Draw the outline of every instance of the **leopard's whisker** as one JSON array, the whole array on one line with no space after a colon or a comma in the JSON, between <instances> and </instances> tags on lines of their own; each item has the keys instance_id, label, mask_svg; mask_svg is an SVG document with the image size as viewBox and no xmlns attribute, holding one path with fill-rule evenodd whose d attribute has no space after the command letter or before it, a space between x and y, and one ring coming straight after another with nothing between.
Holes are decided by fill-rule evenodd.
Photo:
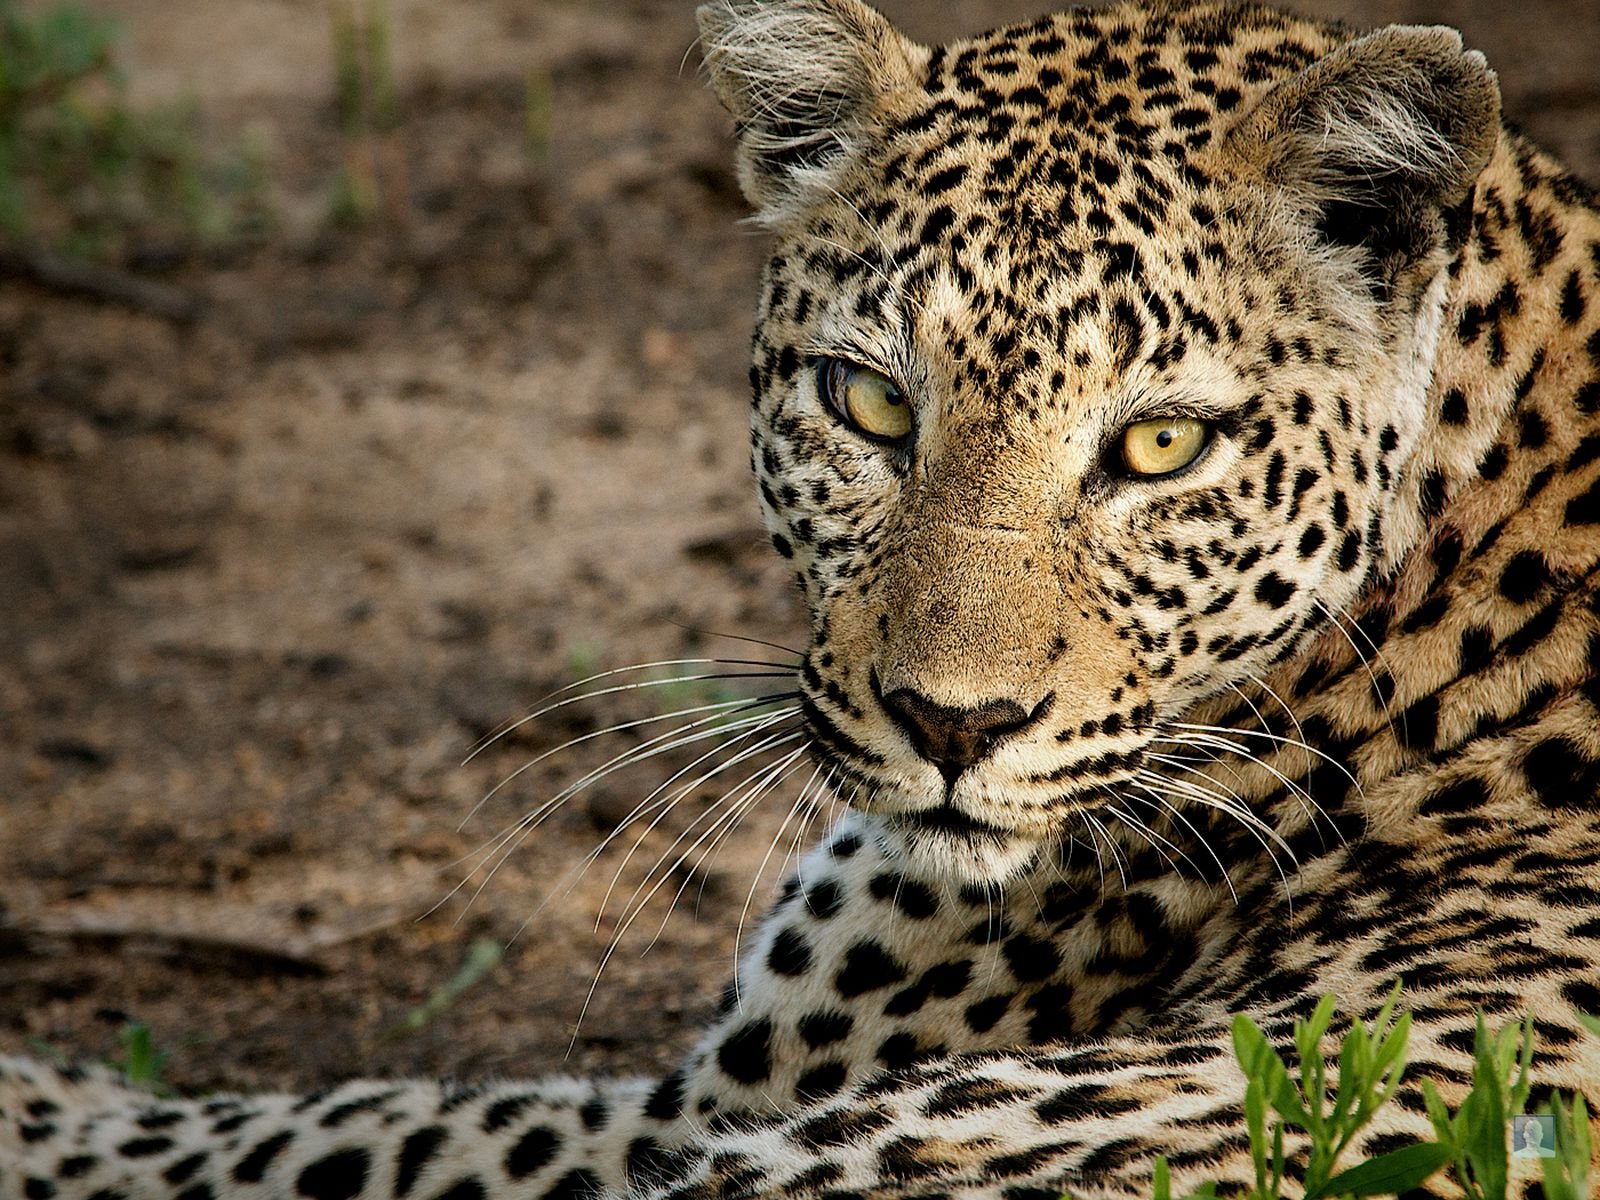
<instances>
[{"instance_id":1,"label":"leopard's whisker","mask_svg":"<svg viewBox=\"0 0 1600 1200\"><path fill-rule=\"evenodd\" d=\"M1298 749L1328 764L1345 776L1352 786L1360 793L1362 784L1346 765L1314 745L1304 740L1261 731L1173 721L1162 723L1165 728L1198 733L1211 734L1223 739L1235 736L1240 736L1263 739L1286 747ZM1229 749L1235 749L1230 742Z\"/></svg>"},{"instance_id":2,"label":"leopard's whisker","mask_svg":"<svg viewBox=\"0 0 1600 1200\"><path fill-rule=\"evenodd\" d=\"M661 660L612 669L592 675L549 693L528 713L503 723L500 728L480 739L460 765L468 764L497 742L520 728L545 716L568 706L620 693L710 680L760 678L794 678L794 669L783 664L759 659L689 659ZM697 672L614 685L574 695L566 695L572 690L600 680L636 672L678 666L742 666L768 668L763 670Z\"/></svg>"},{"instance_id":3,"label":"leopard's whisker","mask_svg":"<svg viewBox=\"0 0 1600 1200\"><path fill-rule=\"evenodd\" d=\"M567 1050L569 1055L574 1047L588 1009L592 1003L603 973L619 947L622 938L636 915L637 911L619 920L618 927L613 932L599 961L575 1021L573 1035ZM716 824L726 820L730 812L737 813L742 798L734 798L731 793L725 793L699 814L697 820L721 809L727 808L718 815ZM670 873L662 877L663 884L670 877Z\"/></svg>"},{"instance_id":4,"label":"leopard's whisker","mask_svg":"<svg viewBox=\"0 0 1600 1200\"><path fill-rule=\"evenodd\" d=\"M753 713L758 717L765 715L761 710L794 697L797 693L778 693L768 696L704 706L714 709L709 714L648 737L639 744L628 747L587 772L543 803L545 808L554 807L615 771L644 762L660 753L667 753L684 745L709 738L736 727L744 719L739 713ZM551 754L547 753L522 764L493 787L475 806L467 820L497 794ZM617 732L645 722L626 722L610 727L606 732ZM690 715L699 708L665 715L664 719Z\"/></svg>"},{"instance_id":5,"label":"leopard's whisker","mask_svg":"<svg viewBox=\"0 0 1600 1200\"><path fill-rule=\"evenodd\" d=\"M755 709L796 697L798 692L788 691L756 697L747 697L692 706L648 717L621 722L571 738L525 762L489 790L473 807L458 826L458 832L492 799L507 786L533 767L579 744L631 729L701 713L714 714L649 738L639 746L632 747L595 769L602 774L586 778L579 791L607 773L605 769L629 765L647 759L650 755L634 758L628 756L646 747L658 746L682 731L713 723L722 715ZM662 749L676 748L672 744Z\"/></svg>"},{"instance_id":6,"label":"leopard's whisker","mask_svg":"<svg viewBox=\"0 0 1600 1200\"><path fill-rule=\"evenodd\" d=\"M1245 798L1240 792L1229 786L1208 772L1199 769L1177 756L1150 751L1147 756L1150 760L1173 766L1189 775L1193 775L1227 792L1230 801L1242 811L1251 811ZM1226 759L1214 758L1209 762L1228 772L1237 782L1241 776ZM1310 809L1296 797L1306 815L1314 821ZM1270 771L1271 767L1246 754L1247 761L1255 761ZM1157 742L1171 740L1158 738Z\"/></svg>"},{"instance_id":7,"label":"leopard's whisker","mask_svg":"<svg viewBox=\"0 0 1600 1200\"><path fill-rule=\"evenodd\" d=\"M1159 772L1141 769L1137 773L1158 790L1164 788L1169 796L1203 799L1209 806L1228 813L1254 830L1276 842L1293 858L1292 850L1272 826L1250 809L1238 795L1225 787L1220 791L1186 779L1177 779Z\"/></svg>"},{"instance_id":8,"label":"leopard's whisker","mask_svg":"<svg viewBox=\"0 0 1600 1200\"><path fill-rule=\"evenodd\" d=\"M691 881L697 876L705 883L704 864L712 857L749 812L805 765L800 759L807 748L801 747L798 751L786 756L769 769L741 802L739 814L722 827L699 854L692 867L684 872L682 883L669 904L656 932L641 954L646 953L656 944ZM781 837L783 829L807 798L803 787L781 825L777 837ZM679 868L696 847L692 846L664 873L669 877ZM766 862L764 858L750 887L753 893ZM741 926L736 928L734 959L738 959L739 938L743 918L741 914Z\"/></svg>"},{"instance_id":9,"label":"leopard's whisker","mask_svg":"<svg viewBox=\"0 0 1600 1200\"><path fill-rule=\"evenodd\" d=\"M1104 839L1125 893L1127 889L1127 879L1120 854L1113 839L1102 823L1090 813L1084 812L1083 817ZM1104 879L1102 872L1102 888Z\"/></svg>"},{"instance_id":10,"label":"leopard's whisker","mask_svg":"<svg viewBox=\"0 0 1600 1200\"><path fill-rule=\"evenodd\" d=\"M1270 843L1277 843L1298 869L1298 863L1292 848L1273 828L1248 808L1219 793L1189 781L1176 779L1141 768L1137 773L1146 780L1152 790L1163 791L1170 797L1189 799L1227 815L1239 822L1262 846L1286 886L1288 882L1287 876Z\"/></svg>"},{"instance_id":11,"label":"leopard's whisker","mask_svg":"<svg viewBox=\"0 0 1600 1200\"><path fill-rule=\"evenodd\" d=\"M1080 812L1080 819L1084 820L1085 828L1089 831L1091 848L1093 849L1100 879L1100 890L1103 897L1105 890L1105 873L1104 864L1098 840L1092 827L1088 823L1086 813Z\"/></svg>"},{"instance_id":12,"label":"leopard's whisker","mask_svg":"<svg viewBox=\"0 0 1600 1200\"><path fill-rule=\"evenodd\" d=\"M1290 705L1265 679L1251 673L1250 679L1272 697L1283 710L1293 725L1298 736L1294 739L1285 739L1288 743L1315 757L1320 758L1344 772L1359 795L1364 795L1359 780L1339 762L1310 744L1300 720ZM1307 773L1308 779L1315 764L1307 763ZM1269 730L1263 735L1269 738L1278 737Z\"/></svg>"},{"instance_id":13,"label":"leopard's whisker","mask_svg":"<svg viewBox=\"0 0 1600 1200\"><path fill-rule=\"evenodd\" d=\"M1104 806L1104 810L1117 818L1150 846L1175 873L1181 874L1178 865L1162 847L1163 845L1175 853L1193 868L1198 869L1182 848L1163 836L1151 826L1132 814L1124 812L1113 804ZM1113 798L1117 800L1138 801L1137 797L1123 797L1112 791Z\"/></svg>"},{"instance_id":14,"label":"leopard's whisker","mask_svg":"<svg viewBox=\"0 0 1600 1200\"><path fill-rule=\"evenodd\" d=\"M726 822L737 819L742 812L757 804L767 789L764 784L774 771L780 771L806 752L807 746L803 745L772 764L766 764L737 784L695 818L646 872L644 879L624 904L623 913L598 966L575 1023L578 1029L596 992L601 975L618 948L622 939L650 902L692 852ZM724 809L689 847L668 868L657 875L657 871L697 823L718 808ZM805 735L795 733L782 736L775 745ZM759 776L764 778L748 790L740 791ZM620 869L607 892L608 899L620 875ZM639 894L652 879L656 880L641 898ZM643 836L632 849L637 850ZM578 1036L576 1027L572 1045ZM606 903L602 900L602 915Z\"/></svg>"},{"instance_id":15,"label":"leopard's whisker","mask_svg":"<svg viewBox=\"0 0 1600 1200\"><path fill-rule=\"evenodd\" d=\"M1393 713L1380 685L1372 664L1340 619L1341 616L1366 639L1376 658L1393 680L1393 674L1383 662L1382 653L1356 621L1341 609L1337 611L1318 598L1313 598L1313 603L1327 615L1332 625L1337 628L1361 663L1368 677L1371 688L1379 702L1391 731L1395 728Z\"/></svg>"},{"instance_id":16,"label":"leopard's whisker","mask_svg":"<svg viewBox=\"0 0 1600 1200\"><path fill-rule=\"evenodd\" d=\"M1176 738L1156 737L1155 741L1172 741L1179 744L1208 746L1226 750L1238 758L1261 767L1281 783L1288 792L1293 795L1313 824L1317 814L1327 819L1327 814L1302 785L1290 778L1270 762L1256 755L1247 747L1234 742L1229 738L1211 734L1187 732Z\"/></svg>"},{"instance_id":17,"label":"leopard's whisker","mask_svg":"<svg viewBox=\"0 0 1600 1200\"><path fill-rule=\"evenodd\" d=\"M796 858L800 846L807 843L818 816L828 810L830 823L838 806L838 799L832 788L834 769L829 765L826 774L815 786L811 805L802 823L797 829L780 869L780 874L786 873ZM807 787L812 787L812 782L808 781Z\"/></svg>"},{"instance_id":18,"label":"leopard's whisker","mask_svg":"<svg viewBox=\"0 0 1600 1200\"><path fill-rule=\"evenodd\" d=\"M659 810L638 835L617 867L596 912L597 929L622 875L647 838L676 806L678 802L708 781L750 759L787 742L806 736L802 731L781 732L769 733L687 782L679 784L668 793L665 789L685 772L679 772L655 790L647 800L659 797L652 806ZM702 817L703 813L694 819L679 837L685 836ZM724 793L724 797L741 787L746 780L742 780ZM750 730L749 735L764 733L771 725ZM632 902L631 898L624 906L625 913ZM647 880L652 872L646 872Z\"/></svg>"},{"instance_id":19,"label":"leopard's whisker","mask_svg":"<svg viewBox=\"0 0 1600 1200\"><path fill-rule=\"evenodd\" d=\"M735 963L740 960L743 929L755 894L772 856L791 822L803 810L808 810L813 800L808 790L820 766L815 769L811 778L802 788L782 820L770 841L767 849L752 875L750 884L736 923L733 956ZM804 767L803 755L809 751L809 744L799 748L793 757L795 760L773 786L777 786L794 771Z\"/></svg>"},{"instance_id":20,"label":"leopard's whisker","mask_svg":"<svg viewBox=\"0 0 1600 1200\"><path fill-rule=\"evenodd\" d=\"M791 716L798 712L797 705L769 712L770 705L789 698L789 693L743 701L738 708L726 708L652 736L639 744L627 748L579 777L517 820L504 832L512 833L529 823L538 824L562 804L615 771L644 762L655 756L713 738L725 738L739 730L760 725L781 714ZM494 790L505 786L509 779ZM686 715L687 710L675 715Z\"/></svg>"},{"instance_id":21,"label":"leopard's whisker","mask_svg":"<svg viewBox=\"0 0 1600 1200\"><path fill-rule=\"evenodd\" d=\"M1209 752L1206 761L1218 764L1237 780L1241 778L1229 760L1214 752L1224 751L1233 758L1258 765L1278 779L1295 799L1320 838L1324 821L1342 844L1346 841L1338 824L1309 791L1245 747L1231 740L1235 734L1263 738L1283 746L1298 748L1326 761L1347 778L1361 795L1361 789L1353 774L1337 760L1308 744L1272 734L1214 726L1173 723L1167 727L1181 730L1178 736L1157 737L1153 740L1191 747ZM1169 755L1162 760L1176 764L1185 760Z\"/></svg>"},{"instance_id":22,"label":"leopard's whisker","mask_svg":"<svg viewBox=\"0 0 1600 1200\"><path fill-rule=\"evenodd\" d=\"M796 668L805 655L802 650L780 643L750 635L703 628L668 619L666 623L696 635L741 642L775 650L792 657L793 661L791 667ZM715 659L716 662L739 661Z\"/></svg>"},{"instance_id":23,"label":"leopard's whisker","mask_svg":"<svg viewBox=\"0 0 1600 1200\"><path fill-rule=\"evenodd\" d=\"M1129 782L1135 787L1148 793L1151 798L1140 802L1157 805L1173 819L1182 823L1211 857L1215 863L1228 890L1236 906L1239 900L1227 867L1215 849L1201 831L1191 822L1181 808L1173 804L1161 793L1145 784L1135 780Z\"/></svg>"},{"instance_id":24,"label":"leopard's whisker","mask_svg":"<svg viewBox=\"0 0 1600 1200\"><path fill-rule=\"evenodd\" d=\"M738 961L742 929L761 878L790 821L803 804L810 800L810 789L822 773L823 765L819 762L815 767L811 776L801 788L795 803L780 824L754 873L737 921L734 943L734 960ZM802 746L801 751L807 750L810 746Z\"/></svg>"},{"instance_id":25,"label":"leopard's whisker","mask_svg":"<svg viewBox=\"0 0 1600 1200\"><path fill-rule=\"evenodd\" d=\"M682 777L696 770L703 764L751 737L756 736L798 714L798 707L791 706L782 710L754 714L679 742L672 749L722 733L733 733L669 775L642 798L604 839L586 855L584 866L592 864L617 836L648 811L662 805L670 807L687 791L691 791L724 768L715 768L688 784L659 800ZM728 766L740 760L733 758L728 760Z\"/></svg>"},{"instance_id":26,"label":"leopard's whisker","mask_svg":"<svg viewBox=\"0 0 1600 1200\"><path fill-rule=\"evenodd\" d=\"M560 806L608 774L663 753L712 738L720 738L717 744L657 786L579 865L575 873L569 872L569 891L610 841L637 819L655 797L685 773L741 741L795 715L799 709L792 707L774 712L761 712L716 724L689 735L678 736L685 730L728 715L724 713L679 727L617 756L572 783L514 822L493 839L472 869L440 902L454 895L500 853L470 896L464 916L502 866L536 828L549 818ZM559 883L534 910L535 916L559 889ZM675 739L665 744L657 744L665 739ZM664 802L668 807L676 797Z\"/></svg>"}]
</instances>

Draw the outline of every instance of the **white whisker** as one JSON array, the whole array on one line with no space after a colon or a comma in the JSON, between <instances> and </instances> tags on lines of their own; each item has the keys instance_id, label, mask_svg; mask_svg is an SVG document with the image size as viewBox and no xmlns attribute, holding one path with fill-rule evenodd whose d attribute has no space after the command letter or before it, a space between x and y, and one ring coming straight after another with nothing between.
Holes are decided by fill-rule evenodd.
<instances>
[{"instance_id":1,"label":"white whisker","mask_svg":"<svg viewBox=\"0 0 1600 1200\"><path fill-rule=\"evenodd\" d=\"M712 679L794 677L794 669L785 664L754 660L697 658L689 659L661 660L612 669L594 674L547 694L531 712L507 722L499 729L481 739L461 764L469 763L495 743L525 725L570 705L614 694ZM742 672L712 672L681 675L612 686L572 696L565 695L572 690L603 679L645 670L694 665L762 667L770 670Z\"/></svg>"}]
</instances>

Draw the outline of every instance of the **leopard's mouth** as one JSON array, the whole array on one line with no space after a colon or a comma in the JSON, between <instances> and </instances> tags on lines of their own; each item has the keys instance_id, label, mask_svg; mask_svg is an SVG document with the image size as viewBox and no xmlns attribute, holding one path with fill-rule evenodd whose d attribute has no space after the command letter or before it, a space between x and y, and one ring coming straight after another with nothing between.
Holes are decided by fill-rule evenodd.
<instances>
[{"instance_id":1,"label":"leopard's mouth","mask_svg":"<svg viewBox=\"0 0 1600 1200\"><path fill-rule=\"evenodd\" d=\"M961 810L947 797L943 802L930 808L897 812L888 818L892 823L920 832L970 838L1008 839L1018 837L1021 831L996 825L976 818Z\"/></svg>"}]
</instances>

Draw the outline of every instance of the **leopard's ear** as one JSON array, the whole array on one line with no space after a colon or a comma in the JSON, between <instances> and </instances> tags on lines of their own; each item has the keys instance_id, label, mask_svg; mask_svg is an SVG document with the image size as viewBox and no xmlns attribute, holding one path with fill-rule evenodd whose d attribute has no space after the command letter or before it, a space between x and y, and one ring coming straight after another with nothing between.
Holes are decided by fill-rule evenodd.
<instances>
[{"instance_id":1,"label":"leopard's ear","mask_svg":"<svg viewBox=\"0 0 1600 1200\"><path fill-rule=\"evenodd\" d=\"M1448 215L1465 201L1495 148L1500 128L1500 97L1495 77L1480 53L1464 50L1459 33L1446 27L1390 26L1340 46L1296 76L1274 87L1229 135L1228 146L1251 162L1266 180L1310 218L1318 234L1331 244L1362 249L1369 255L1362 273L1379 286L1444 243Z\"/></svg>"},{"instance_id":2,"label":"leopard's ear","mask_svg":"<svg viewBox=\"0 0 1600 1200\"><path fill-rule=\"evenodd\" d=\"M898 33L882 15L856 0L716 0L697 9L704 59L712 87L734 119L738 141L737 166L741 188L763 222L778 223L850 161L883 98L913 83L916 66L928 53Z\"/></svg>"}]
</instances>

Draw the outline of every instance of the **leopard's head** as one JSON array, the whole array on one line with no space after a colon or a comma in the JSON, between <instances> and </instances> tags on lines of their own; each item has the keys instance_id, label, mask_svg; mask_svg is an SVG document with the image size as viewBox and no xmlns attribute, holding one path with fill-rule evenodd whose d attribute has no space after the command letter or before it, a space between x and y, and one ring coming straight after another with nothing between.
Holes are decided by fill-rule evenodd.
<instances>
[{"instance_id":1,"label":"leopard's head","mask_svg":"<svg viewBox=\"0 0 1600 1200\"><path fill-rule=\"evenodd\" d=\"M700 10L710 79L737 124L739 180L775 244L764 278L752 372L754 462L774 545L793 564L810 609L812 640L801 669L806 721L840 791L903 847L966 879L1000 879L1108 805L1183 805L1184 790L1161 765L1164 741L1193 705L1290 657L1417 541L1430 484L1418 462L1429 424L1429 380L1447 270L1474 184L1498 138L1498 90L1484 62L1444 28L1389 28L1363 38L1262 10L1216 6L1071 12L933 50L912 43L855 0L721 0Z\"/></svg>"}]
</instances>

